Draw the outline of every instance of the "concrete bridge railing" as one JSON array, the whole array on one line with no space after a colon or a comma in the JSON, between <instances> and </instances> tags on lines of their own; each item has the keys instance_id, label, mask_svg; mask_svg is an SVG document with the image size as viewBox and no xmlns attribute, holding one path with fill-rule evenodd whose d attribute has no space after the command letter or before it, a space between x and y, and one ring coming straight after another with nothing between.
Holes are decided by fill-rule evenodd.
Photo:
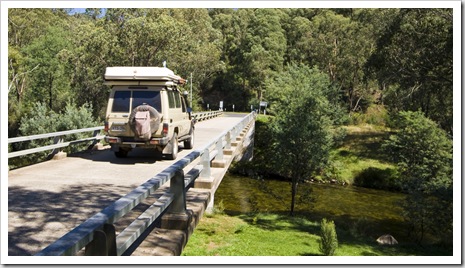
<instances>
[{"instance_id":1,"label":"concrete bridge railing","mask_svg":"<svg viewBox=\"0 0 465 268\"><path fill-rule=\"evenodd\" d=\"M161 227L170 229L187 230L191 216L186 209L186 191L196 183L201 186L207 184L207 188L212 186L211 171L212 166L222 166L226 165L225 156L232 153L232 148L238 146L244 134L254 121L256 114L252 112L242 119L239 123L222 133L208 144L202 148L193 151L189 154L153 177L123 197L93 216L77 227L35 255L38 256L48 256L75 255L84 248L84 255L123 255L156 220L161 221ZM161 196L148 208L117 235L114 224L157 190L162 190ZM169 181L169 188L163 185Z\"/></svg>"},{"instance_id":2,"label":"concrete bridge railing","mask_svg":"<svg viewBox=\"0 0 465 268\"><path fill-rule=\"evenodd\" d=\"M102 126L98 126L96 127L86 128L74 130L70 130L57 132L26 136L11 138L8 139L8 144L11 144L20 142L31 141L41 139L54 138L54 144L45 146L39 147L18 151L8 153L8 158L12 158L40 152L52 150L48 157L50 157L57 153L59 148L63 148L72 145L80 143L88 142L92 141L92 144L87 148L91 148L102 139L105 137L100 132L105 128ZM200 121L207 120L221 115L224 113L221 111L209 111L205 112L192 113L195 120ZM68 135L81 133L85 133L87 132L92 132L93 134L89 137L76 140L65 141L65 137Z\"/></svg>"}]
</instances>

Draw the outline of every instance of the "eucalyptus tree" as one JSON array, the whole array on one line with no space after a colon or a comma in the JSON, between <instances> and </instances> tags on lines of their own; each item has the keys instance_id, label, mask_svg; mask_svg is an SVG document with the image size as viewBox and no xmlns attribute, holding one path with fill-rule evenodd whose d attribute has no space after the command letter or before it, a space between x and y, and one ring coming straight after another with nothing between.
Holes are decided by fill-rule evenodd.
<instances>
[{"instance_id":1,"label":"eucalyptus tree","mask_svg":"<svg viewBox=\"0 0 465 268\"><path fill-rule=\"evenodd\" d=\"M356 111L360 109L360 101L368 96L367 89L364 83L364 66L371 52L374 42L370 35L371 32L369 28L353 19L336 13L332 10L324 10L311 19L311 31L304 37L308 39L308 58L312 65L317 65L322 70L326 71L333 83L339 85L347 100L347 107L349 111Z\"/></svg>"},{"instance_id":2,"label":"eucalyptus tree","mask_svg":"<svg viewBox=\"0 0 465 268\"><path fill-rule=\"evenodd\" d=\"M452 9L402 9L386 23L387 27L382 33L377 44L377 50L373 54L368 65L370 69L384 89L385 101L391 110L395 111L404 110L423 111L426 116L439 123L441 127L452 133L452 110L453 90L452 86L453 48L452 44L453 38Z\"/></svg>"},{"instance_id":3,"label":"eucalyptus tree","mask_svg":"<svg viewBox=\"0 0 465 268\"><path fill-rule=\"evenodd\" d=\"M220 47L218 42L219 34L211 25L211 20L206 9L107 9L104 15L96 18L81 25L78 36L80 51L78 58L78 68L75 83L77 87L86 88L82 93L81 101L92 103L94 108L103 116L108 90L103 84L103 74L106 66L161 66L163 61L167 61L167 66L183 77L189 78L192 72L194 79L194 96L200 96L204 86L208 86L212 76L222 66L219 61Z\"/></svg>"},{"instance_id":4,"label":"eucalyptus tree","mask_svg":"<svg viewBox=\"0 0 465 268\"><path fill-rule=\"evenodd\" d=\"M50 9L12 8L8 10L8 123L9 136L17 135L21 117L32 109L31 104L46 97L36 93L43 91L44 87L35 89L39 82L44 85L46 81L39 81L39 71L41 75L46 74L49 79L51 76L56 78L59 73L65 71L67 63L61 64L58 58L63 57L67 57L64 52L58 55L57 46L68 47L67 51L69 52L68 44L65 45L66 40L59 40L60 37L64 37L65 30L68 25L67 15L65 10L57 9ZM54 62L60 64L54 69L49 69L50 63L45 60L34 58L41 55L45 55ZM64 83L66 88L66 82L62 76L54 82ZM46 42L53 44L50 50L44 46ZM60 85L56 83L51 86L56 88ZM62 108L57 105L55 108ZM38 48L42 45L42 49ZM55 34L59 36L52 36Z\"/></svg>"},{"instance_id":5,"label":"eucalyptus tree","mask_svg":"<svg viewBox=\"0 0 465 268\"><path fill-rule=\"evenodd\" d=\"M213 25L222 32L223 52L222 57L226 65L225 70L216 81L217 85L223 86L227 89L223 94L229 96L234 95L242 99L240 102L243 110L248 107L250 98L259 99L264 89L265 81L272 77L273 73L278 72L282 70L286 48L286 39L284 30L281 25L282 22L287 15L283 10L277 9L239 9L234 11L216 12L211 12L213 19Z\"/></svg>"},{"instance_id":6,"label":"eucalyptus tree","mask_svg":"<svg viewBox=\"0 0 465 268\"><path fill-rule=\"evenodd\" d=\"M71 41L70 32L60 27L49 27L44 35L37 38L29 45L24 50L27 58L27 63L28 69L38 68L31 75L29 86L32 90L27 91L27 97L29 102L34 102L46 99L50 110L60 111L66 105L66 101L73 97L74 93L70 88L71 65L69 60L73 50Z\"/></svg>"}]
</instances>

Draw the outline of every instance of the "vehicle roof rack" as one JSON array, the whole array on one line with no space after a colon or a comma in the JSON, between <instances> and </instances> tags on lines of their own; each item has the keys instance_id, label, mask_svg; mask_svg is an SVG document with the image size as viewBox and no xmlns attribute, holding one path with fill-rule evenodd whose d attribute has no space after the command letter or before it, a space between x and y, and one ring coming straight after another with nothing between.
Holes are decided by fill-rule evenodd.
<instances>
[{"instance_id":1,"label":"vehicle roof rack","mask_svg":"<svg viewBox=\"0 0 465 268\"><path fill-rule=\"evenodd\" d=\"M160 84L160 82L167 84L185 84L186 80L177 75L175 75L173 71L165 67L136 67L107 67L105 74L105 84L110 85L145 85L156 84Z\"/></svg>"}]
</instances>

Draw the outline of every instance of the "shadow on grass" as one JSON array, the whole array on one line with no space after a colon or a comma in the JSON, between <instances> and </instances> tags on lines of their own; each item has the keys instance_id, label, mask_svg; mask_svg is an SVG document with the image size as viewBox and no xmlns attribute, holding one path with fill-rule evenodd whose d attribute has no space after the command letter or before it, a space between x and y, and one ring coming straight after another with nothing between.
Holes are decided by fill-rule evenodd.
<instances>
[{"instance_id":1,"label":"shadow on grass","mask_svg":"<svg viewBox=\"0 0 465 268\"><path fill-rule=\"evenodd\" d=\"M383 153L381 146L384 140L388 138L390 134L383 132L366 132L360 133L354 132L356 133L349 133L344 139L343 143L343 147L349 148L349 150L341 150L340 155L342 157L354 156L367 159L371 159L378 160L384 162L389 162L387 155Z\"/></svg>"},{"instance_id":2,"label":"shadow on grass","mask_svg":"<svg viewBox=\"0 0 465 268\"><path fill-rule=\"evenodd\" d=\"M374 189L391 191L400 192L402 189L402 183L398 176L397 170L390 168L382 169L374 167L370 167L363 170L354 177L354 182L353 182L355 186L364 187Z\"/></svg>"}]
</instances>

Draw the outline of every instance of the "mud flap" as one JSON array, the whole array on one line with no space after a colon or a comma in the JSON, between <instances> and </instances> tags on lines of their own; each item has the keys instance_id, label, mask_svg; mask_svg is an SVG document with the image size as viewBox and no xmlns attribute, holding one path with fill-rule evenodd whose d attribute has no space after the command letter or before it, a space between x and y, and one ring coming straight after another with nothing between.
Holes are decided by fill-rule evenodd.
<instances>
[{"instance_id":1,"label":"mud flap","mask_svg":"<svg viewBox=\"0 0 465 268\"><path fill-rule=\"evenodd\" d=\"M170 140L164 148L163 147L162 154L166 155L164 154L171 154L173 149L172 143Z\"/></svg>"}]
</instances>

